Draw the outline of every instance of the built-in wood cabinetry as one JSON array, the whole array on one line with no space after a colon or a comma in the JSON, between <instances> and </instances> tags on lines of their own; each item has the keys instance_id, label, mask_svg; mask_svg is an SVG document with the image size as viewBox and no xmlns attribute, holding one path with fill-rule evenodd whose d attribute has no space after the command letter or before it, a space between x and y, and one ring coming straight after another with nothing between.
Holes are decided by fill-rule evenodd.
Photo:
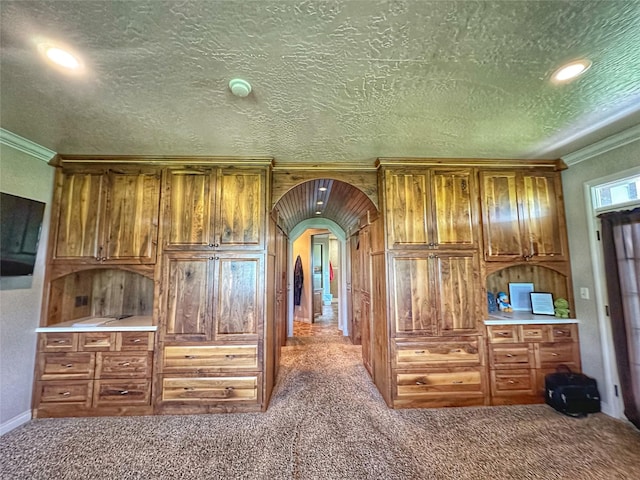
<instances>
[{"instance_id":1,"label":"built-in wood cabinetry","mask_svg":"<svg viewBox=\"0 0 640 480\"><path fill-rule=\"evenodd\" d=\"M160 196L160 172L156 170L126 168L122 169L64 169L58 172L56 183L56 207L52 221L53 229L52 262L93 264L113 263L118 264L155 263L158 236L158 219Z\"/></svg>"},{"instance_id":2,"label":"built-in wood cabinetry","mask_svg":"<svg viewBox=\"0 0 640 480\"><path fill-rule=\"evenodd\" d=\"M34 417L91 415L139 415L152 413L151 398L151 386L154 340L154 332L138 331L66 332L39 333L34 406Z\"/></svg>"},{"instance_id":3,"label":"built-in wood cabinetry","mask_svg":"<svg viewBox=\"0 0 640 480\"><path fill-rule=\"evenodd\" d=\"M485 260L490 261L566 261L568 253L561 182L558 172L526 169L522 170L488 170L480 172L481 195Z\"/></svg>"},{"instance_id":4,"label":"built-in wood cabinetry","mask_svg":"<svg viewBox=\"0 0 640 480\"><path fill-rule=\"evenodd\" d=\"M547 374L554 372L562 365L569 367L573 371L580 371L580 359L577 324L565 322L561 323L541 323L545 321L540 319L539 323L513 324L492 324L487 326L487 336L491 383L491 402L495 405L544 402L544 379Z\"/></svg>"}]
</instances>

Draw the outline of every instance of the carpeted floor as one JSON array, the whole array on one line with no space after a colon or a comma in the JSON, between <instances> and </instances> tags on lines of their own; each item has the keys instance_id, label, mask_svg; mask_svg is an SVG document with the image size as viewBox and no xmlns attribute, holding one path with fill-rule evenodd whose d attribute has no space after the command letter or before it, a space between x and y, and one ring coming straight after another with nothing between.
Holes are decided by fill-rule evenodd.
<instances>
[{"instance_id":1,"label":"carpeted floor","mask_svg":"<svg viewBox=\"0 0 640 480\"><path fill-rule=\"evenodd\" d=\"M360 362L360 349L339 337L311 337L284 348L280 376L268 411L262 414L46 419L32 421L0 438L0 479L31 479L386 479L640 479L640 431L599 413L580 420L561 416L545 405L443 409L388 410Z\"/></svg>"}]
</instances>

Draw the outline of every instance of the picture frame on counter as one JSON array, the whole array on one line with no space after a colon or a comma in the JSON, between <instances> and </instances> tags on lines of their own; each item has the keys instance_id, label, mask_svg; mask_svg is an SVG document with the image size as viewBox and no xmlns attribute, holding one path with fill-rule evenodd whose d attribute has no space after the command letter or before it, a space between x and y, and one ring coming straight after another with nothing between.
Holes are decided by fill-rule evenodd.
<instances>
[{"instance_id":1,"label":"picture frame on counter","mask_svg":"<svg viewBox=\"0 0 640 480\"><path fill-rule=\"evenodd\" d=\"M509 283L509 298L513 311L532 311L530 294L534 291L534 283Z\"/></svg>"},{"instance_id":2,"label":"picture frame on counter","mask_svg":"<svg viewBox=\"0 0 640 480\"><path fill-rule=\"evenodd\" d=\"M530 298L532 309L532 314L551 315L555 315L553 300L553 294L546 292L530 292Z\"/></svg>"}]
</instances>

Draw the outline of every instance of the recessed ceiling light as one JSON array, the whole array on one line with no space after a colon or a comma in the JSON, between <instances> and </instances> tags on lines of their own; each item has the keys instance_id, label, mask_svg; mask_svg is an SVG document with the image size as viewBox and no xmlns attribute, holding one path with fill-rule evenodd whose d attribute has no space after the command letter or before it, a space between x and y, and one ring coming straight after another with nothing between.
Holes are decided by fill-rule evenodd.
<instances>
[{"instance_id":1,"label":"recessed ceiling light","mask_svg":"<svg viewBox=\"0 0 640 480\"><path fill-rule=\"evenodd\" d=\"M327 191L327 187L319 187L319 191Z\"/></svg>"},{"instance_id":2,"label":"recessed ceiling light","mask_svg":"<svg viewBox=\"0 0 640 480\"><path fill-rule=\"evenodd\" d=\"M79 57L68 49L56 44L45 41L38 43L38 50L45 59L56 67L58 67L63 71L71 73L81 73L84 68L83 64Z\"/></svg>"},{"instance_id":3,"label":"recessed ceiling light","mask_svg":"<svg viewBox=\"0 0 640 480\"><path fill-rule=\"evenodd\" d=\"M582 74L591 66L591 62L585 59L569 63L561 67L554 72L551 78L554 82L561 83L566 82L575 78Z\"/></svg>"},{"instance_id":4,"label":"recessed ceiling light","mask_svg":"<svg viewBox=\"0 0 640 480\"><path fill-rule=\"evenodd\" d=\"M319 205L323 205L325 203L322 201L317 201L318 206Z\"/></svg>"},{"instance_id":5,"label":"recessed ceiling light","mask_svg":"<svg viewBox=\"0 0 640 480\"><path fill-rule=\"evenodd\" d=\"M315 215L321 215L321 213L323 212L319 211L314 212L317 214Z\"/></svg>"}]
</instances>

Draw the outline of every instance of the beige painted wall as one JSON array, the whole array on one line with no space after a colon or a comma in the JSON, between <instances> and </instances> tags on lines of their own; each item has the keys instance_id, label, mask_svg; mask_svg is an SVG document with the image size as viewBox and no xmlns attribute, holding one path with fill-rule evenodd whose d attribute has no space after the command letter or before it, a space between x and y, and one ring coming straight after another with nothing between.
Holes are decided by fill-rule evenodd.
<instances>
[{"instance_id":1,"label":"beige painted wall","mask_svg":"<svg viewBox=\"0 0 640 480\"><path fill-rule=\"evenodd\" d=\"M583 371L596 378L600 387L604 387L605 373L601 342L601 333L598 321L595 296L594 273L591 260L592 253L588 238L594 232L589 232L587 221L588 209L584 192L584 184L640 165L640 141L636 141L573 165L562 173L571 260L571 264L577 317L580 321L579 328ZM612 393L604 388L600 388L603 403L610 402ZM580 287L587 287L591 293L589 300L580 299Z\"/></svg>"},{"instance_id":2,"label":"beige painted wall","mask_svg":"<svg viewBox=\"0 0 640 480\"><path fill-rule=\"evenodd\" d=\"M35 356L36 340L35 328L39 325L46 251L53 186L54 169L44 162L4 144L0 144L0 190L6 193L26 197L46 203L45 214L31 287L12 290L0 290L0 425L5 432L30 413Z\"/></svg>"}]
</instances>

